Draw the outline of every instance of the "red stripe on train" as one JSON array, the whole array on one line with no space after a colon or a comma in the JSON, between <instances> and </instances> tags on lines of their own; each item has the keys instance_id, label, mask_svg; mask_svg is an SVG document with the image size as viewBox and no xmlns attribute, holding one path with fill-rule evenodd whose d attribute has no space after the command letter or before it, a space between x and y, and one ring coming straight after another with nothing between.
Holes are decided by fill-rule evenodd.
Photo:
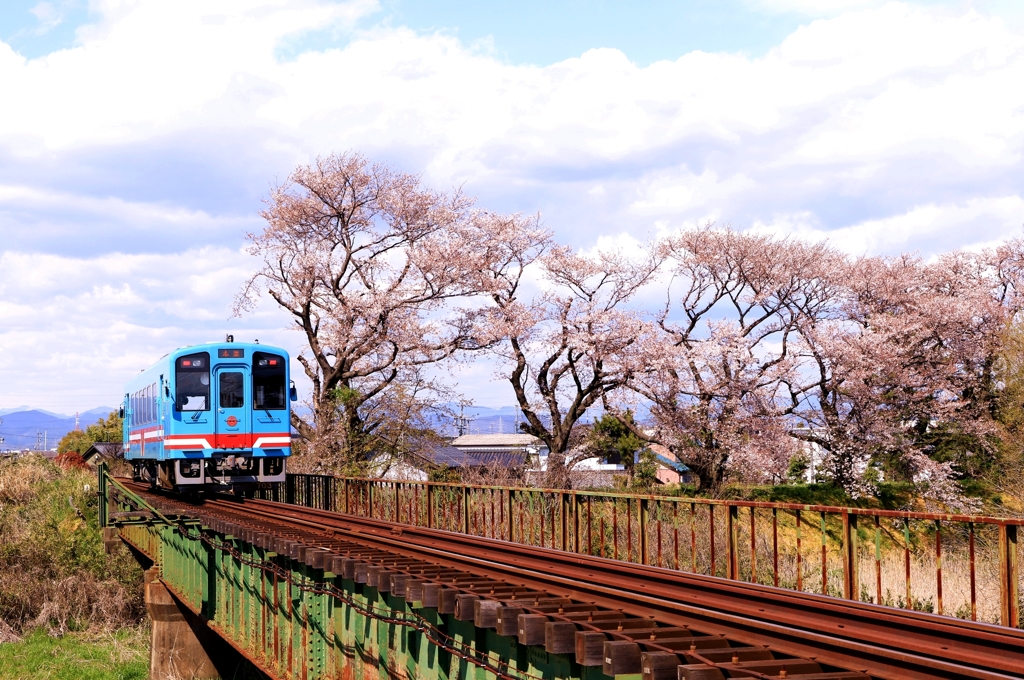
<instances>
[{"instance_id":1,"label":"red stripe on train","mask_svg":"<svg viewBox=\"0 0 1024 680\"><path fill-rule=\"evenodd\" d=\"M291 442L290 433L222 433L218 434L208 433L169 435L165 437L164 448L178 450L187 449L199 449L206 448L206 444L215 449L229 449L252 448L259 442L260 448L274 448L289 447Z\"/></svg>"}]
</instances>

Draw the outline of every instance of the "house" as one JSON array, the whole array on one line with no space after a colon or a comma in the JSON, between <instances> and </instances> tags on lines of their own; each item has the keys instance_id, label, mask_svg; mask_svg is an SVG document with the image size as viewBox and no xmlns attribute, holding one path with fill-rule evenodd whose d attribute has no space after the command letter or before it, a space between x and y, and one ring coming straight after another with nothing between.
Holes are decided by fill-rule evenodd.
<instances>
[{"instance_id":1,"label":"house","mask_svg":"<svg viewBox=\"0 0 1024 680\"><path fill-rule=\"evenodd\" d=\"M123 445L119 442L114 443L102 442L96 442L89 447L81 456L90 467L95 468L102 462L108 462L123 455Z\"/></svg>"},{"instance_id":2,"label":"house","mask_svg":"<svg viewBox=\"0 0 1024 680\"><path fill-rule=\"evenodd\" d=\"M403 461L390 466L382 478L415 481L426 481L431 471L447 469L470 469L480 471L495 469L521 471L526 465L529 454L523 451L509 450L466 450L445 444L423 442L415 449L405 454Z\"/></svg>"},{"instance_id":3,"label":"house","mask_svg":"<svg viewBox=\"0 0 1024 680\"><path fill-rule=\"evenodd\" d=\"M686 484L693 483L695 478L691 470L684 464L678 461L674 454L670 452L668 448L658 444L652 444L647 447L655 456L658 465L656 476L659 483L664 484L673 484L677 483ZM637 451L634 455L637 461L641 451Z\"/></svg>"},{"instance_id":4,"label":"house","mask_svg":"<svg viewBox=\"0 0 1024 680\"><path fill-rule=\"evenodd\" d=\"M526 434L468 434L457 437L451 442L451 446L464 452L476 454L506 453L527 454L533 457L546 457L549 450L542 440L532 435Z\"/></svg>"}]
</instances>

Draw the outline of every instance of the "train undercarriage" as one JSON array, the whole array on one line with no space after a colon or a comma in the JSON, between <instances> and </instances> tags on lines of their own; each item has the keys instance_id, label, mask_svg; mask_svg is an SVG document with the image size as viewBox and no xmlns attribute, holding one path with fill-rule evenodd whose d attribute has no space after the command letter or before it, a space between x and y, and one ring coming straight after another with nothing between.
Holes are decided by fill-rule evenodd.
<instances>
[{"instance_id":1,"label":"train undercarriage","mask_svg":"<svg viewBox=\"0 0 1024 680\"><path fill-rule=\"evenodd\" d=\"M150 484L151 488L160 488L171 491L184 492L205 490L232 491L259 488L263 485L285 480L285 458L280 456L268 457L256 457L244 454L226 453L203 458L172 459L163 461L151 460L132 460L134 481Z\"/></svg>"}]
</instances>

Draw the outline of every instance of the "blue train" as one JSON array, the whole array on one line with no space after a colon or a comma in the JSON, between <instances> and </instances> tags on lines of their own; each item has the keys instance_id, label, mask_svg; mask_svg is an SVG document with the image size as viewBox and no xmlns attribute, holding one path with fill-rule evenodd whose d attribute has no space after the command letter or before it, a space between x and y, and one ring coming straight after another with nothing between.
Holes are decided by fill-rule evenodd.
<instances>
[{"instance_id":1,"label":"blue train","mask_svg":"<svg viewBox=\"0 0 1024 680\"><path fill-rule=\"evenodd\" d=\"M198 490L208 487L243 489L285 480L285 462L291 451L290 403L296 399L296 390L290 378L288 353L283 349L252 343L235 343L230 334L224 343L212 343L176 349L127 383L122 409L125 457L133 466L135 480L177 491Z\"/></svg>"}]
</instances>

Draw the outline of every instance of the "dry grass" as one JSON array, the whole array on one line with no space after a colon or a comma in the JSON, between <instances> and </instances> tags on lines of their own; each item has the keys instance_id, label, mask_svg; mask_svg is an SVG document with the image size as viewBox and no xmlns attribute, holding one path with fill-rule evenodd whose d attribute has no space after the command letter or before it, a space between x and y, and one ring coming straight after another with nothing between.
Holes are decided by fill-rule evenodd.
<instances>
[{"instance_id":1,"label":"dry grass","mask_svg":"<svg viewBox=\"0 0 1024 680\"><path fill-rule=\"evenodd\" d=\"M140 569L124 548L111 555L104 553L97 524L96 480L94 473L76 469L62 470L40 457L0 461L0 576L0 617L16 634L40 627L54 635L87 630L107 631L137 624L144 616Z\"/></svg>"},{"instance_id":2,"label":"dry grass","mask_svg":"<svg viewBox=\"0 0 1024 680\"><path fill-rule=\"evenodd\" d=\"M30 502L37 494L37 489L40 484L54 480L60 476L60 470L55 466L46 464L43 459L34 456L27 459L7 460L0 462L0 512L13 512L17 506L21 506Z\"/></svg>"}]
</instances>

